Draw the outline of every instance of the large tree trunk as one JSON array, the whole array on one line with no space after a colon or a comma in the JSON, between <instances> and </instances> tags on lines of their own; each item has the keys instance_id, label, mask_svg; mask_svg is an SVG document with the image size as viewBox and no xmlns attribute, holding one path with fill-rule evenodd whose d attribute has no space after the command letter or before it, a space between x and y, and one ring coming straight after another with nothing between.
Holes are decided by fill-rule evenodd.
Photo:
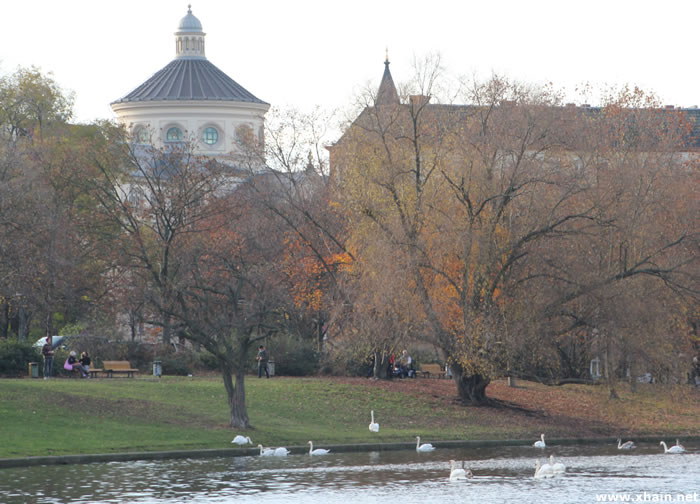
<instances>
[{"instance_id":1,"label":"large tree trunk","mask_svg":"<svg viewBox=\"0 0 700 504\"><path fill-rule=\"evenodd\" d=\"M0 306L0 313L3 315L0 319L0 338L7 339L9 330L10 323L9 306L9 302L3 302Z\"/></svg>"},{"instance_id":2,"label":"large tree trunk","mask_svg":"<svg viewBox=\"0 0 700 504\"><path fill-rule=\"evenodd\" d=\"M19 322L18 329L18 340L22 342L27 340L29 333L31 315L28 315L24 307L20 305L18 312L18 318ZM46 334L51 334L50 332Z\"/></svg>"},{"instance_id":3,"label":"large tree trunk","mask_svg":"<svg viewBox=\"0 0 700 504\"><path fill-rule=\"evenodd\" d=\"M386 352L382 352L374 351L374 362L373 377L380 379L386 379L389 377L388 372L388 361Z\"/></svg>"},{"instance_id":4,"label":"large tree trunk","mask_svg":"<svg viewBox=\"0 0 700 504\"><path fill-rule=\"evenodd\" d=\"M487 404L486 392L486 388L490 382L490 380L478 374L470 375L462 375L461 371L453 370L454 377L457 387L459 396L463 403L477 406Z\"/></svg>"},{"instance_id":5,"label":"large tree trunk","mask_svg":"<svg viewBox=\"0 0 700 504\"><path fill-rule=\"evenodd\" d=\"M232 369L228 366L222 366L223 379L227 393L230 410L230 424L232 428L248 428L250 425L246 407L245 396L244 371L240 370L236 371L236 381L234 385L232 374Z\"/></svg>"},{"instance_id":6,"label":"large tree trunk","mask_svg":"<svg viewBox=\"0 0 700 504\"><path fill-rule=\"evenodd\" d=\"M172 325L171 317L168 315L164 315L163 321L162 334L162 338L163 342L166 346L169 345L171 341Z\"/></svg>"}]
</instances>

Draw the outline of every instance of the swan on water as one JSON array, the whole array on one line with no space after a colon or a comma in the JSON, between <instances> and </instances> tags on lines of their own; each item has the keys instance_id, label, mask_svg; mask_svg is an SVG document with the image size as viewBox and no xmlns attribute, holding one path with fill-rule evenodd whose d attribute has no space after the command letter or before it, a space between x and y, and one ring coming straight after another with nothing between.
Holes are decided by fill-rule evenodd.
<instances>
[{"instance_id":1,"label":"swan on water","mask_svg":"<svg viewBox=\"0 0 700 504\"><path fill-rule=\"evenodd\" d=\"M549 463L545 463L544 465L540 465L540 461L537 459L536 464L534 478L550 478L554 476L553 470Z\"/></svg>"},{"instance_id":2,"label":"swan on water","mask_svg":"<svg viewBox=\"0 0 700 504\"><path fill-rule=\"evenodd\" d=\"M561 474L566 472L566 467L561 463L555 463L554 460L553 455L550 455L549 464L551 465L552 471L555 474Z\"/></svg>"},{"instance_id":3,"label":"swan on water","mask_svg":"<svg viewBox=\"0 0 700 504\"><path fill-rule=\"evenodd\" d=\"M450 459L450 466L451 470L449 480L452 481L463 481L467 479L472 477L472 474L470 470L465 470L464 466L464 462L462 462L462 467L456 467L456 461Z\"/></svg>"},{"instance_id":4,"label":"swan on water","mask_svg":"<svg viewBox=\"0 0 700 504\"><path fill-rule=\"evenodd\" d=\"M265 450L261 444L259 444L258 447L260 450L260 456L270 456L274 455L274 452L275 450L271 448L265 448Z\"/></svg>"},{"instance_id":5,"label":"swan on water","mask_svg":"<svg viewBox=\"0 0 700 504\"><path fill-rule=\"evenodd\" d=\"M676 440L676 445L674 445L683 449L685 452L685 450L684 446L680 444L678 437Z\"/></svg>"},{"instance_id":6,"label":"swan on water","mask_svg":"<svg viewBox=\"0 0 700 504\"><path fill-rule=\"evenodd\" d=\"M372 409L371 414L371 421L369 425L369 430L372 432L379 432L379 424L374 422L374 413Z\"/></svg>"},{"instance_id":7,"label":"swan on water","mask_svg":"<svg viewBox=\"0 0 700 504\"><path fill-rule=\"evenodd\" d=\"M636 446L633 441L628 441L624 443L621 443L621 438L617 439L618 444L617 448L619 449L626 450L634 449L637 447Z\"/></svg>"},{"instance_id":8,"label":"swan on water","mask_svg":"<svg viewBox=\"0 0 700 504\"><path fill-rule=\"evenodd\" d=\"M533 443L533 447L540 448L546 448L546 445L544 439L545 436L543 432L541 435L541 439Z\"/></svg>"},{"instance_id":9,"label":"swan on water","mask_svg":"<svg viewBox=\"0 0 700 504\"><path fill-rule=\"evenodd\" d=\"M327 449L318 448L314 450L312 441L308 441L309 446L310 444L309 455L313 456L316 455L325 455L331 452Z\"/></svg>"},{"instance_id":10,"label":"swan on water","mask_svg":"<svg viewBox=\"0 0 700 504\"><path fill-rule=\"evenodd\" d=\"M684 447L679 445L673 446L670 448L668 448L665 442L661 440L660 444L664 447L664 453L669 453L673 454L684 453L685 451Z\"/></svg>"},{"instance_id":11,"label":"swan on water","mask_svg":"<svg viewBox=\"0 0 700 504\"><path fill-rule=\"evenodd\" d=\"M276 456L286 456L290 453L289 450L284 447L280 447L275 449L273 455Z\"/></svg>"},{"instance_id":12,"label":"swan on water","mask_svg":"<svg viewBox=\"0 0 700 504\"><path fill-rule=\"evenodd\" d=\"M245 437L241 435L237 435L232 441L231 443L233 443L237 444L241 446L249 443L252 444L250 437Z\"/></svg>"},{"instance_id":13,"label":"swan on water","mask_svg":"<svg viewBox=\"0 0 700 504\"><path fill-rule=\"evenodd\" d=\"M417 443L416 446L416 451L419 452L428 452L433 451L436 449L430 443L422 444L421 446L420 441L420 436L416 436Z\"/></svg>"}]
</instances>

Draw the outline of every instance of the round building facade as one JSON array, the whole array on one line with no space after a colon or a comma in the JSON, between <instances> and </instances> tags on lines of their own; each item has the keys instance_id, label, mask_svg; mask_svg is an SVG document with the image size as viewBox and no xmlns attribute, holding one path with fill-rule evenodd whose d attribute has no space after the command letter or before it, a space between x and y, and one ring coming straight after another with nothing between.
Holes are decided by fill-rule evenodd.
<instances>
[{"instance_id":1,"label":"round building facade","mask_svg":"<svg viewBox=\"0 0 700 504\"><path fill-rule=\"evenodd\" d=\"M174 142L193 141L198 153L223 159L236 152L241 142L263 141L264 117L270 105L259 99L225 74L205 57L205 34L199 21L188 6L188 13L181 19L175 34L175 59L125 96L111 104L119 122L128 127L137 143L149 144L160 147Z\"/></svg>"}]
</instances>

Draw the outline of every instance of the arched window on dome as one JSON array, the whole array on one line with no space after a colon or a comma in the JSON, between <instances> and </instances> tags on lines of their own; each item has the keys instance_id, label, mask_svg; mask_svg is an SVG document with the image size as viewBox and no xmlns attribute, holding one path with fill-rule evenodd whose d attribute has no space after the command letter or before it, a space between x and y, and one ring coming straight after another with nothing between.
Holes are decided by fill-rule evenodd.
<instances>
[{"instance_id":1,"label":"arched window on dome","mask_svg":"<svg viewBox=\"0 0 700 504\"><path fill-rule=\"evenodd\" d=\"M178 142L183 140L183 133L181 129L177 127L172 127L167 130L166 137L166 142Z\"/></svg>"},{"instance_id":2,"label":"arched window on dome","mask_svg":"<svg viewBox=\"0 0 700 504\"><path fill-rule=\"evenodd\" d=\"M203 130L202 135L202 141L208 145L214 145L218 142L219 138L219 134L216 128L212 127L208 127Z\"/></svg>"},{"instance_id":3,"label":"arched window on dome","mask_svg":"<svg viewBox=\"0 0 700 504\"><path fill-rule=\"evenodd\" d=\"M138 126L133 133L133 138L136 143L141 144L150 144L151 138L150 132L149 132L148 128L142 126Z\"/></svg>"}]
</instances>

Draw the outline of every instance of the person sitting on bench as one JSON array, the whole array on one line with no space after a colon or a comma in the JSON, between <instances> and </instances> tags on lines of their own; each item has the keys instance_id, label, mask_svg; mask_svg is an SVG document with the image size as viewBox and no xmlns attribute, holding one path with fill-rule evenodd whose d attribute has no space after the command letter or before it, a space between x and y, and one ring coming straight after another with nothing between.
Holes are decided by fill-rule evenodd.
<instances>
[{"instance_id":1,"label":"person sitting on bench","mask_svg":"<svg viewBox=\"0 0 700 504\"><path fill-rule=\"evenodd\" d=\"M83 378L89 377L88 371L84 368L82 364L80 364L76 358L76 351L71 351L69 356L64 365L64 368L71 371L78 370Z\"/></svg>"},{"instance_id":2,"label":"person sitting on bench","mask_svg":"<svg viewBox=\"0 0 700 504\"><path fill-rule=\"evenodd\" d=\"M81 357L79 361L88 374L90 370L91 360L89 356L87 351L83 351L81 354Z\"/></svg>"}]
</instances>

